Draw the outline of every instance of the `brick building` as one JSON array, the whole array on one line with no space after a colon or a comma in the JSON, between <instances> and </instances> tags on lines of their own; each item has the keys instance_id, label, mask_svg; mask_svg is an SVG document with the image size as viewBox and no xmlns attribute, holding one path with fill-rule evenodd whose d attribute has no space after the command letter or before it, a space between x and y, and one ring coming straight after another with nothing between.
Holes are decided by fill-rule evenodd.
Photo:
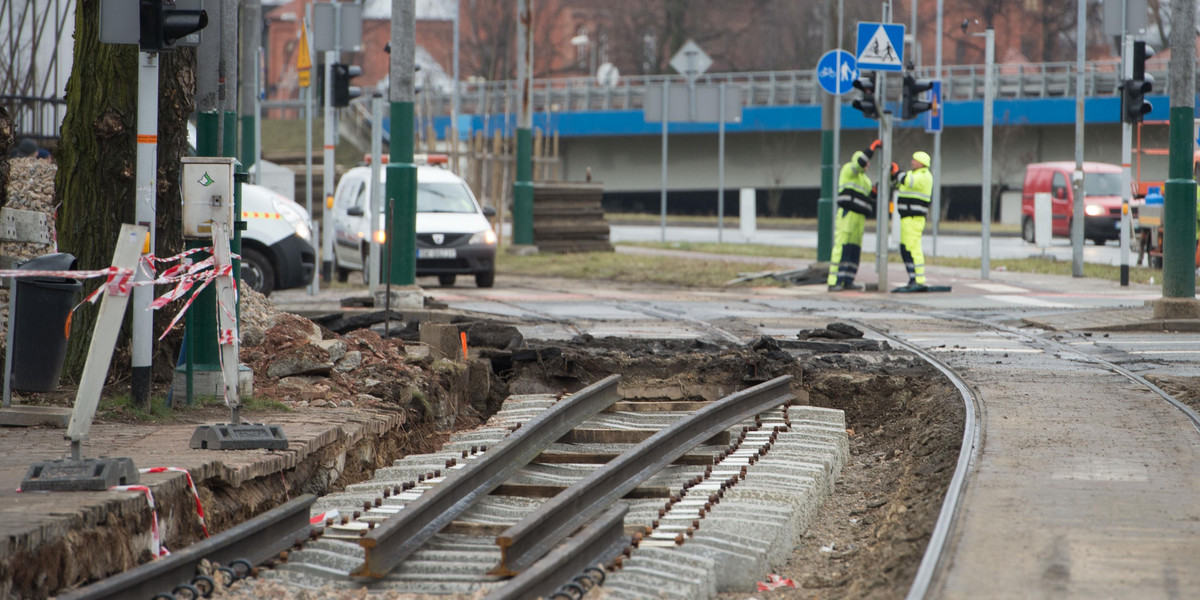
<instances>
[{"instance_id":1,"label":"brick building","mask_svg":"<svg viewBox=\"0 0 1200 600\"><path fill-rule=\"evenodd\" d=\"M586 76L608 61L624 75L667 73L671 52L688 39L696 40L714 60L712 72L810 69L824 50L824 3L783 0L537 0L534 18L534 78ZM1074 61L1075 4L1037 0L1003 3L986 0L948 0L944 12L943 64L978 64L984 61L982 38L970 35L991 24L996 32L996 55L999 63ZM447 86L452 72L453 13L460 8L460 77L464 80L499 80L515 78L516 3L512 0L417 0L417 62L423 66L417 84ZM264 7L264 43L267 48L267 96L273 99L298 98L295 70L299 25L310 0L267 0ZM359 52L343 54L341 61L361 66L364 74L353 82L365 89L387 78L388 56L383 49L391 37L391 0L364 1L363 45ZM918 3L918 36L922 64L934 63L936 5L932 2ZM850 0L845 3L843 47L853 48L856 22L880 20L878 3ZM1112 57L1112 43L1100 33L1100 7L1089 8L1089 60ZM911 24L908 3L901 1L894 12L894 22ZM971 23L967 33L960 28L964 18Z\"/></svg>"}]
</instances>

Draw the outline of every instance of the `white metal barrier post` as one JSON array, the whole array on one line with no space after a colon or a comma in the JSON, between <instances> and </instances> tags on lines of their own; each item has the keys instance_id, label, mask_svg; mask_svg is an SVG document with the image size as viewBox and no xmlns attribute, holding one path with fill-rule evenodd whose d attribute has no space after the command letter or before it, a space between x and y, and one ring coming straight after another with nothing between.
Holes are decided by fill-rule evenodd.
<instances>
[{"instance_id":1,"label":"white metal barrier post","mask_svg":"<svg viewBox=\"0 0 1200 600\"><path fill-rule=\"evenodd\" d=\"M130 297L130 284L148 233L148 228L140 225L123 224L119 234L112 264L116 271L110 275L100 305L66 436L70 444L70 456L65 459L36 463L31 466L20 488L25 491L42 490L73 491L78 490L104 490L112 486L138 483L138 472L130 458L83 459L82 445L89 432L109 368L113 351Z\"/></svg>"}]
</instances>

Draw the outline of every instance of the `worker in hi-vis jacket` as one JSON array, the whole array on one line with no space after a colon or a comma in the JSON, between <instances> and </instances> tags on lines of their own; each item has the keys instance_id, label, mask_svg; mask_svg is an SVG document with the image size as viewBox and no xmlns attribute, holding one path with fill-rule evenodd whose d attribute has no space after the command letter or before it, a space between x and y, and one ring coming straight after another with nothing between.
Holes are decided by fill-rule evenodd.
<instances>
[{"instance_id":1,"label":"worker in hi-vis jacket","mask_svg":"<svg viewBox=\"0 0 1200 600\"><path fill-rule=\"evenodd\" d=\"M923 231L930 209L933 186L932 175L930 171L930 157L925 151L917 151L912 155L911 170L895 175L897 195L897 209L900 216L900 249L909 277L908 285L894 290L912 292L927 291L925 273L924 257L921 244Z\"/></svg>"},{"instance_id":2,"label":"worker in hi-vis jacket","mask_svg":"<svg viewBox=\"0 0 1200 600\"><path fill-rule=\"evenodd\" d=\"M834 242L827 281L829 291L862 290L863 286L855 281L860 260L865 221L874 214L876 191L865 171L874 153L881 145L880 140L874 140L868 148L854 152L850 160L843 165L839 174L836 224Z\"/></svg>"}]
</instances>

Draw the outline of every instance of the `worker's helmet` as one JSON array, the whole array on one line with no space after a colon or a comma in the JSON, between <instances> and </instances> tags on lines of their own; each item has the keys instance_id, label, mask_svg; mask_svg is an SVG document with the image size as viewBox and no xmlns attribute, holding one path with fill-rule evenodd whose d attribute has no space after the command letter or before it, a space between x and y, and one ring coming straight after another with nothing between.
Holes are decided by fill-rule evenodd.
<instances>
[{"instance_id":1,"label":"worker's helmet","mask_svg":"<svg viewBox=\"0 0 1200 600\"><path fill-rule=\"evenodd\" d=\"M929 154L923 151L917 151L912 155L912 159L919 163L928 168L931 163L931 159Z\"/></svg>"}]
</instances>

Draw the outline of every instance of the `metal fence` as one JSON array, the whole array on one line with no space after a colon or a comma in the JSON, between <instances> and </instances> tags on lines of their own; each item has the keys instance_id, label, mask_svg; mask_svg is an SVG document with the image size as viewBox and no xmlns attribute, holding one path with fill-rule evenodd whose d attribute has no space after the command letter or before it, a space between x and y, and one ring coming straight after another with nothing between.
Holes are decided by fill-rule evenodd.
<instances>
[{"instance_id":1,"label":"metal fence","mask_svg":"<svg viewBox=\"0 0 1200 600\"><path fill-rule=\"evenodd\" d=\"M532 104L535 112L603 111L608 110L642 110L648 88L661 87L664 81L685 82L683 76L654 75L623 77L615 87L602 86L591 77L535 79ZM820 104L823 92L817 83L815 70L779 71L705 74L696 81L702 84L729 83L740 87L744 107L805 105ZM1077 70L1074 62L1057 63L998 64L993 67L996 78L996 97L1002 99L1059 98L1076 96ZM460 114L512 114L519 106L516 81L508 80L489 82L460 82ZM943 96L946 101L983 100L986 69L984 65L955 65L942 68ZM1114 96L1119 93L1120 80L1118 60L1087 62L1084 68L1083 92L1090 97ZM450 114L451 94L429 91L430 114L439 115ZM1155 94L1167 93L1166 61L1151 61L1147 69L1155 78ZM887 86L888 101L899 100L902 88L899 84ZM933 66L916 69L917 77L925 79L936 78ZM847 100L856 94L844 95Z\"/></svg>"}]
</instances>

